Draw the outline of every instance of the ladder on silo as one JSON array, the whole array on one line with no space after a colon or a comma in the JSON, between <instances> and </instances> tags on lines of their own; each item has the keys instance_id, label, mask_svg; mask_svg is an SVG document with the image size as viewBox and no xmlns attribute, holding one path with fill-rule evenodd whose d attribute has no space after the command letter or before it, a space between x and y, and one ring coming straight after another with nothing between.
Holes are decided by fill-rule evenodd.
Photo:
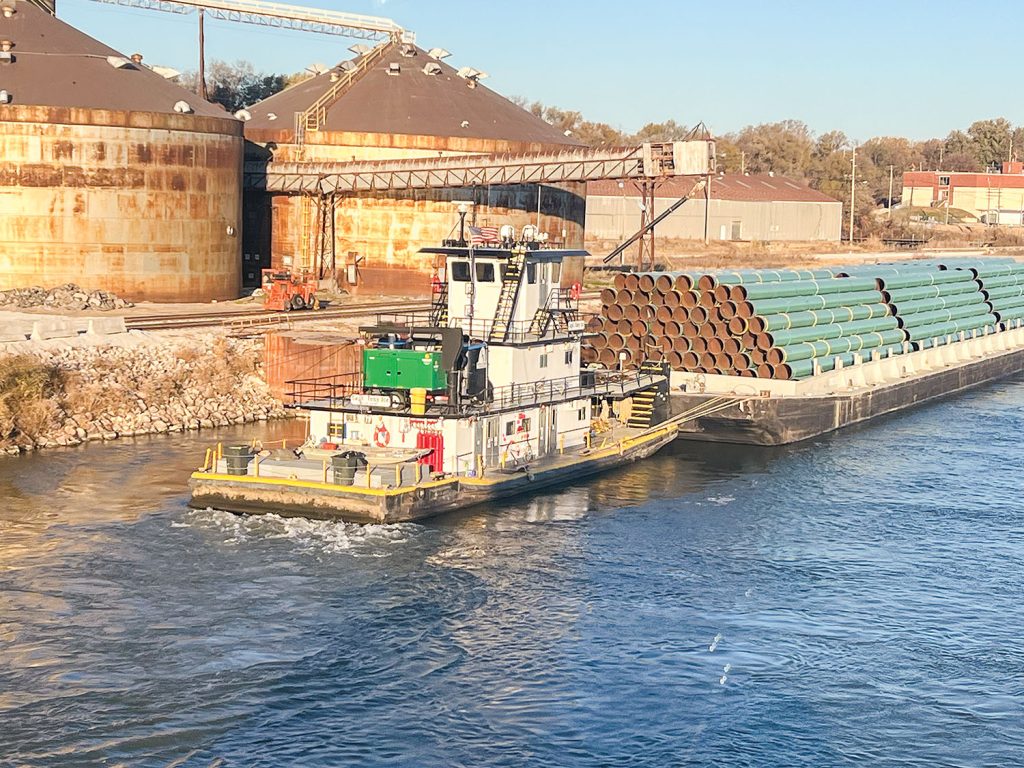
<instances>
[{"instance_id":1,"label":"ladder on silo","mask_svg":"<svg viewBox=\"0 0 1024 768\"><path fill-rule=\"evenodd\" d=\"M400 38L394 37L376 46L368 52L354 61L354 66L349 70L342 73L338 80L334 83L304 111L296 113L296 143L303 144L308 131L320 131L326 121L327 111L340 97L369 71L373 65L400 42Z\"/></svg>"},{"instance_id":2,"label":"ladder on silo","mask_svg":"<svg viewBox=\"0 0 1024 768\"><path fill-rule=\"evenodd\" d=\"M517 248L511 252L505 270L494 319L488 339L489 343L495 343L507 341L510 330L510 322L515 306L525 262L525 249Z\"/></svg>"}]
</instances>

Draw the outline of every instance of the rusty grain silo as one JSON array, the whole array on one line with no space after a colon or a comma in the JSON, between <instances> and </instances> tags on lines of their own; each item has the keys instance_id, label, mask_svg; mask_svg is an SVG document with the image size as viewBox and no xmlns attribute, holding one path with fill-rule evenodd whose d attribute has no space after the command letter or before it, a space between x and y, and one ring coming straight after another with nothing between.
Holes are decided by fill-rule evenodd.
<instances>
[{"instance_id":1,"label":"rusty grain silo","mask_svg":"<svg viewBox=\"0 0 1024 768\"><path fill-rule=\"evenodd\" d=\"M111 290L135 300L177 301L221 299L237 296L240 286L242 125L238 120L150 70L91 38L25 0L16 0L0 13L0 59L0 243L0 288L77 283L84 287Z\"/></svg>"},{"instance_id":2,"label":"rusty grain silo","mask_svg":"<svg viewBox=\"0 0 1024 768\"><path fill-rule=\"evenodd\" d=\"M459 154L519 153L564 150L579 144L544 121L479 83L472 70L458 71L443 61L448 52L394 41L249 107L251 118L245 125L248 158L314 162L438 157ZM475 221L478 225L539 224L554 243L582 247L585 209L585 184L523 185L345 195L334 201L333 225L333 265L342 276L351 253L360 257L360 288L408 291L427 288L431 262L417 252L450 236L457 217L457 201L472 201ZM324 221L316 200L292 194L247 193L244 252L254 262L249 274L258 275L257 262L272 265L322 266ZM297 140L296 119L353 72L352 82L325 105L321 124Z\"/></svg>"}]
</instances>

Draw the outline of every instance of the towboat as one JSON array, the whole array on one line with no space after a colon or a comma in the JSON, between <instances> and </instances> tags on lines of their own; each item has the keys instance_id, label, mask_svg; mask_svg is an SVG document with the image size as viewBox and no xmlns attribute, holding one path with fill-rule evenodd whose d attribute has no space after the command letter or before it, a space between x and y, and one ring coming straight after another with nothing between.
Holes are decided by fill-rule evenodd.
<instances>
[{"instance_id":1,"label":"towboat","mask_svg":"<svg viewBox=\"0 0 1024 768\"><path fill-rule=\"evenodd\" d=\"M678 428L668 417L668 372L656 364L632 370L585 367L581 364L581 339L585 326L578 310L586 251L548 248L528 226L520 238L506 225L495 242L469 243L462 239L426 250L438 266L429 313L377 315L374 323L360 329L361 369L292 383L290 406L308 414L308 438L296 448L270 448L257 442L209 448L202 467L190 476L191 506L251 514L267 513L371 523L408 521L569 482L649 456L676 437Z\"/></svg>"}]
</instances>

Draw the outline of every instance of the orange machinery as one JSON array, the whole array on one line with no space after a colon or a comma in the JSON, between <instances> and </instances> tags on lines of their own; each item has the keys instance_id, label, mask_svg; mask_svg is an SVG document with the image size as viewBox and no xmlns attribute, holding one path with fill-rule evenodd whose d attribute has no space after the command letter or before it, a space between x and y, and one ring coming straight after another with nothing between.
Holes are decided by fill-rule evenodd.
<instances>
[{"instance_id":1,"label":"orange machinery","mask_svg":"<svg viewBox=\"0 0 1024 768\"><path fill-rule=\"evenodd\" d=\"M285 311L320 308L316 298L317 280L312 274L305 272L298 273L264 268L262 272L262 286L265 293L264 307L269 310Z\"/></svg>"}]
</instances>

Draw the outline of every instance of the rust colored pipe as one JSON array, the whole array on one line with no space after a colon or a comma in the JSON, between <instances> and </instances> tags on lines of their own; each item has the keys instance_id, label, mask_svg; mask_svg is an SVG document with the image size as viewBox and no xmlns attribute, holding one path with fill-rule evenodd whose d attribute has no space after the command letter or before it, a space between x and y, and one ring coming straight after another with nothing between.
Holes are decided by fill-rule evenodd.
<instances>
[{"instance_id":1,"label":"rust colored pipe","mask_svg":"<svg viewBox=\"0 0 1024 768\"><path fill-rule=\"evenodd\" d=\"M658 276L655 282L655 289L662 294L666 294L673 289L674 280L671 275L662 273Z\"/></svg>"},{"instance_id":2,"label":"rust colored pipe","mask_svg":"<svg viewBox=\"0 0 1024 768\"><path fill-rule=\"evenodd\" d=\"M675 349L675 344L676 340L672 338L667 336L663 336L659 341L659 345L662 350L666 353Z\"/></svg>"},{"instance_id":3,"label":"rust colored pipe","mask_svg":"<svg viewBox=\"0 0 1024 768\"><path fill-rule=\"evenodd\" d=\"M608 341L608 334L600 333L588 338L588 341L592 347L599 350L607 347Z\"/></svg>"},{"instance_id":4,"label":"rust colored pipe","mask_svg":"<svg viewBox=\"0 0 1024 768\"><path fill-rule=\"evenodd\" d=\"M616 291L622 290L627 286L625 285L626 279L626 273L616 273L613 279L613 285Z\"/></svg>"},{"instance_id":5,"label":"rust colored pipe","mask_svg":"<svg viewBox=\"0 0 1024 768\"><path fill-rule=\"evenodd\" d=\"M701 325L699 329L698 334L702 337L709 340L717 335L718 335L713 323L706 323Z\"/></svg>"},{"instance_id":6,"label":"rust colored pipe","mask_svg":"<svg viewBox=\"0 0 1024 768\"><path fill-rule=\"evenodd\" d=\"M614 303L616 299L616 291L611 288L605 288L601 290L600 297L603 305L606 307Z\"/></svg>"},{"instance_id":7,"label":"rust colored pipe","mask_svg":"<svg viewBox=\"0 0 1024 768\"><path fill-rule=\"evenodd\" d=\"M699 305L708 309L714 308L716 305L716 299L713 292L707 291L702 291L698 303Z\"/></svg>"},{"instance_id":8,"label":"rust colored pipe","mask_svg":"<svg viewBox=\"0 0 1024 768\"><path fill-rule=\"evenodd\" d=\"M689 310L688 319L694 323L702 325L708 322L709 318L709 312L706 308L698 306Z\"/></svg>"},{"instance_id":9,"label":"rust colored pipe","mask_svg":"<svg viewBox=\"0 0 1024 768\"><path fill-rule=\"evenodd\" d=\"M749 329L755 333L764 333L766 329L766 325L763 318L757 316L753 316L747 319Z\"/></svg>"},{"instance_id":10,"label":"rust colored pipe","mask_svg":"<svg viewBox=\"0 0 1024 768\"><path fill-rule=\"evenodd\" d=\"M710 274L705 274L700 276L697 282L697 287L703 292L712 291L717 284L717 280Z\"/></svg>"},{"instance_id":11,"label":"rust colored pipe","mask_svg":"<svg viewBox=\"0 0 1024 768\"><path fill-rule=\"evenodd\" d=\"M689 318L689 310L682 306L678 306L672 309L672 319L679 324L686 322Z\"/></svg>"},{"instance_id":12,"label":"rust colored pipe","mask_svg":"<svg viewBox=\"0 0 1024 768\"><path fill-rule=\"evenodd\" d=\"M640 319L647 321L653 321L657 316L658 308L651 305L645 305L640 308Z\"/></svg>"},{"instance_id":13,"label":"rust colored pipe","mask_svg":"<svg viewBox=\"0 0 1024 768\"><path fill-rule=\"evenodd\" d=\"M676 338L680 337L682 334L682 326L674 321L669 321L664 324L663 334Z\"/></svg>"},{"instance_id":14,"label":"rust colored pipe","mask_svg":"<svg viewBox=\"0 0 1024 768\"><path fill-rule=\"evenodd\" d=\"M688 339L678 337L671 340L672 342L672 349L680 353L681 354L691 350L691 345Z\"/></svg>"},{"instance_id":15,"label":"rust colored pipe","mask_svg":"<svg viewBox=\"0 0 1024 768\"><path fill-rule=\"evenodd\" d=\"M638 286L640 290L646 293L650 293L654 290L656 283L655 275L648 273L643 273L638 278Z\"/></svg>"},{"instance_id":16,"label":"rust colored pipe","mask_svg":"<svg viewBox=\"0 0 1024 768\"><path fill-rule=\"evenodd\" d=\"M633 273L626 274L624 286L627 290L634 291L638 290L639 284L639 276Z\"/></svg>"},{"instance_id":17,"label":"rust colored pipe","mask_svg":"<svg viewBox=\"0 0 1024 768\"><path fill-rule=\"evenodd\" d=\"M754 316L755 313L753 305L748 302L735 302L737 307L737 316L743 317L748 319Z\"/></svg>"},{"instance_id":18,"label":"rust colored pipe","mask_svg":"<svg viewBox=\"0 0 1024 768\"><path fill-rule=\"evenodd\" d=\"M728 324L729 333L739 337L746 333L749 329L749 324L747 320L738 316L731 319Z\"/></svg>"},{"instance_id":19,"label":"rust colored pipe","mask_svg":"<svg viewBox=\"0 0 1024 768\"><path fill-rule=\"evenodd\" d=\"M680 306L682 298L681 292L674 290L670 290L663 295L663 302L666 307L675 308Z\"/></svg>"},{"instance_id":20,"label":"rust colored pipe","mask_svg":"<svg viewBox=\"0 0 1024 768\"><path fill-rule=\"evenodd\" d=\"M764 351L765 361L774 366L782 365L785 361L785 356L781 349L774 347Z\"/></svg>"},{"instance_id":21,"label":"rust colored pipe","mask_svg":"<svg viewBox=\"0 0 1024 768\"><path fill-rule=\"evenodd\" d=\"M693 370L699 366L700 362L700 355L692 351L682 354L682 363L681 367L686 370Z\"/></svg>"},{"instance_id":22,"label":"rust colored pipe","mask_svg":"<svg viewBox=\"0 0 1024 768\"><path fill-rule=\"evenodd\" d=\"M749 331L741 336L741 343L745 349L752 350L757 348L757 336Z\"/></svg>"},{"instance_id":23,"label":"rust colored pipe","mask_svg":"<svg viewBox=\"0 0 1024 768\"><path fill-rule=\"evenodd\" d=\"M707 351L712 354L718 355L724 352L724 341L720 338L716 337L707 340Z\"/></svg>"},{"instance_id":24,"label":"rust colored pipe","mask_svg":"<svg viewBox=\"0 0 1024 768\"><path fill-rule=\"evenodd\" d=\"M615 366L617 363L617 352L609 348L606 348L599 351L598 358L598 362L610 368Z\"/></svg>"},{"instance_id":25,"label":"rust colored pipe","mask_svg":"<svg viewBox=\"0 0 1024 768\"><path fill-rule=\"evenodd\" d=\"M749 369L744 369L739 372L739 375L743 377L750 377L752 378L758 376L755 370L748 368Z\"/></svg>"},{"instance_id":26,"label":"rust colored pipe","mask_svg":"<svg viewBox=\"0 0 1024 768\"><path fill-rule=\"evenodd\" d=\"M676 351L668 352L664 359L668 362L671 368L675 370L679 370L685 367L684 359L684 355Z\"/></svg>"},{"instance_id":27,"label":"rust colored pipe","mask_svg":"<svg viewBox=\"0 0 1024 768\"><path fill-rule=\"evenodd\" d=\"M622 319L616 323L616 332L621 335L624 336L631 334L631 327L632 323L627 319Z\"/></svg>"},{"instance_id":28,"label":"rust colored pipe","mask_svg":"<svg viewBox=\"0 0 1024 768\"><path fill-rule=\"evenodd\" d=\"M596 333L601 331L604 327L605 320L599 316L592 316L586 323L585 330L590 333Z\"/></svg>"},{"instance_id":29,"label":"rust colored pipe","mask_svg":"<svg viewBox=\"0 0 1024 768\"><path fill-rule=\"evenodd\" d=\"M634 304L629 304L623 308L624 319L631 321L635 321L640 319L640 310L638 306Z\"/></svg>"},{"instance_id":30,"label":"rust colored pipe","mask_svg":"<svg viewBox=\"0 0 1024 768\"><path fill-rule=\"evenodd\" d=\"M766 362L757 367L757 376L760 378L765 378L767 379L774 378L776 372L774 367Z\"/></svg>"},{"instance_id":31,"label":"rust colored pipe","mask_svg":"<svg viewBox=\"0 0 1024 768\"><path fill-rule=\"evenodd\" d=\"M656 311L656 319L661 322L664 323L671 321L673 316L672 309L666 306L661 306Z\"/></svg>"},{"instance_id":32,"label":"rust colored pipe","mask_svg":"<svg viewBox=\"0 0 1024 768\"><path fill-rule=\"evenodd\" d=\"M718 285L712 290L717 303L722 303L729 300L730 294L729 287L722 285Z\"/></svg>"},{"instance_id":33,"label":"rust colored pipe","mask_svg":"<svg viewBox=\"0 0 1024 768\"><path fill-rule=\"evenodd\" d=\"M756 334L756 345L760 348L766 350L766 351L774 346L774 344L770 334Z\"/></svg>"},{"instance_id":34,"label":"rust colored pipe","mask_svg":"<svg viewBox=\"0 0 1024 768\"><path fill-rule=\"evenodd\" d=\"M691 276L685 274L676 276L674 283L675 290L682 292L691 291L694 287L694 282Z\"/></svg>"},{"instance_id":35,"label":"rust colored pipe","mask_svg":"<svg viewBox=\"0 0 1024 768\"><path fill-rule=\"evenodd\" d=\"M681 293L681 306L685 308L690 309L699 305L700 294L692 290Z\"/></svg>"},{"instance_id":36,"label":"rust colored pipe","mask_svg":"<svg viewBox=\"0 0 1024 768\"><path fill-rule=\"evenodd\" d=\"M727 321L737 316L737 305L733 302L728 300L719 305L719 313L722 320Z\"/></svg>"},{"instance_id":37,"label":"rust colored pipe","mask_svg":"<svg viewBox=\"0 0 1024 768\"><path fill-rule=\"evenodd\" d=\"M620 351L626 347L625 337L620 333L615 333L610 335L609 335L606 349L616 352Z\"/></svg>"},{"instance_id":38,"label":"rust colored pipe","mask_svg":"<svg viewBox=\"0 0 1024 768\"><path fill-rule=\"evenodd\" d=\"M725 338L729 335L727 326L724 322L717 320L709 322L715 337Z\"/></svg>"},{"instance_id":39,"label":"rust colored pipe","mask_svg":"<svg viewBox=\"0 0 1024 768\"><path fill-rule=\"evenodd\" d=\"M708 341L700 336L688 340L693 351L702 354L708 350Z\"/></svg>"},{"instance_id":40,"label":"rust colored pipe","mask_svg":"<svg viewBox=\"0 0 1024 768\"><path fill-rule=\"evenodd\" d=\"M732 364L730 356L724 353L718 353L713 355L715 362L715 368L724 373L731 368Z\"/></svg>"},{"instance_id":41,"label":"rust colored pipe","mask_svg":"<svg viewBox=\"0 0 1024 768\"><path fill-rule=\"evenodd\" d=\"M616 296L616 303L624 307L633 303L634 297L634 292L625 288L617 291Z\"/></svg>"},{"instance_id":42,"label":"rust colored pipe","mask_svg":"<svg viewBox=\"0 0 1024 768\"><path fill-rule=\"evenodd\" d=\"M724 351L734 355L742 352L742 346L737 338L729 337L723 340L723 345Z\"/></svg>"},{"instance_id":43,"label":"rust colored pipe","mask_svg":"<svg viewBox=\"0 0 1024 768\"><path fill-rule=\"evenodd\" d=\"M623 318L623 309L622 305L616 303L609 306L605 313L606 317L610 320L617 321Z\"/></svg>"},{"instance_id":44,"label":"rust colored pipe","mask_svg":"<svg viewBox=\"0 0 1024 768\"><path fill-rule=\"evenodd\" d=\"M690 320L686 320L682 325L682 335L688 338L693 338L699 335L701 326Z\"/></svg>"},{"instance_id":45,"label":"rust colored pipe","mask_svg":"<svg viewBox=\"0 0 1024 768\"><path fill-rule=\"evenodd\" d=\"M748 353L753 367L758 366L767 362L765 351L755 348Z\"/></svg>"},{"instance_id":46,"label":"rust colored pipe","mask_svg":"<svg viewBox=\"0 0 1024 768\"><path fill-rule=\"evenodd\" d=\"M732 367L738 371L749 369L751 366L752 362L749 355L742 353L729 354L730 356Z\"/></svg>"},{"instance_id":47,"label":"rust colored pipe","mask_svg":"<svg viewBox=\"0 0 1024 768\"><path fill-rule=\"evenodd\" d=\"M636 337L631 335L625 338L625 348L632 353L639 352L641 348L641 344L640 340Z\"/></svg>"},{"instance_id":48,"label":"rust colored pipe","mask_svg":"<svg viewBox=\"0 0 1024 768\"><path fill-rule=\"evenodd\" d=\"M648 325L643 321L638 319L631 322L631 334L636 337L642 337L648 335Z\"/></svg>"},{"instance_id":49,"label":"rust colored pipe","mask_svg":"<svg viewBox=\"0 0 1024 768\"><path fill-rule=\"evenodd\" d=\"M729 298L735 302L738 303L742 302L746 300L746 293L739 284L729 287Z\"/></svg>"},{"instance_id":50,"label":"rust colored pipe","mask_svg":"<svg viewBox=\"0 0 1024 768\"><path fill-rule=\"evenodd\" d=\"M705 369L709 370L715 368L715 357L711 352L707 352L702 354L700 358L700 366Z\"/></svg>"}]
</instances>

